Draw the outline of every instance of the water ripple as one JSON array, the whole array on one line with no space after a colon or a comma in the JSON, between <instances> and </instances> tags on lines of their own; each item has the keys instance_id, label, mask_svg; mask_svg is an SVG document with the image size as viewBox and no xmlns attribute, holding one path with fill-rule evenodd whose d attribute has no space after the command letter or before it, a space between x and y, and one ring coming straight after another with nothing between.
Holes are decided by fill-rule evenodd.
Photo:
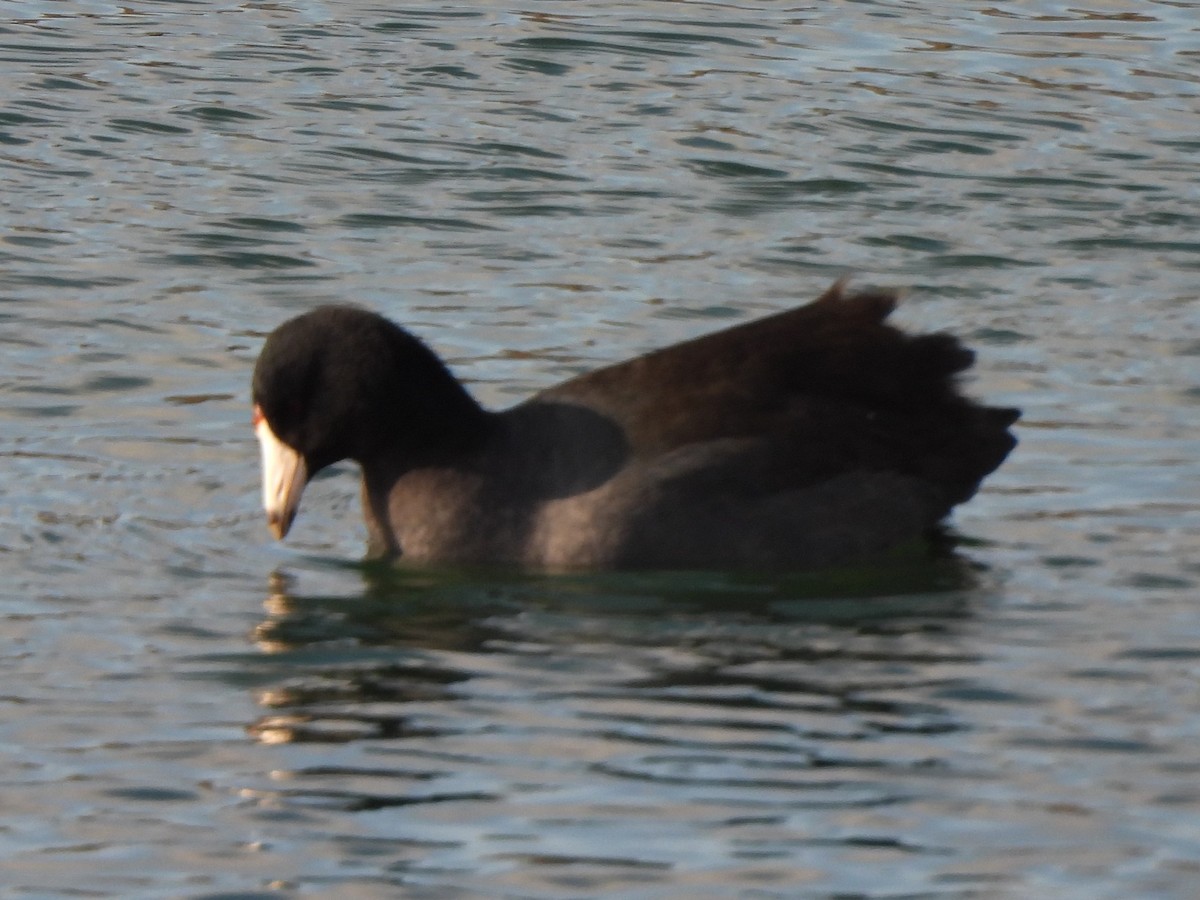
<instances>
[{"instance_id":1,"label":"water ripple","mask_svg":"<svg viewBox=\"0 0 1200 900\"><path fill-rule=\"evenodd\" d=\"M27 2L0 29L6 95L0 103L0 342L4 343L0 627L4 627L5 887L32 896L223 896L286 892L373 896L881 896L1191 897L1195 878L1195 588L1200 579L1196 408L1200 398L1200 322L1195 311L1195 3L811 6L629 2L418 8L353 3L142 4ZM351 465L311 484L303 517L286 545L271 544L262 521L246 379L264 335L283 318L322 302L363 302L413 326L489 404L507 404L568 375L808 298L845 273L908 289L897 319L915 329L960 332L981 352L969 391L1025 410L1018 452L955 518L956 564L767 582L730 576L533 580L479 572L382 576L355 564L364 542ZM295 583L263 587L274 570Z\"/></svg>"}]
</instances>

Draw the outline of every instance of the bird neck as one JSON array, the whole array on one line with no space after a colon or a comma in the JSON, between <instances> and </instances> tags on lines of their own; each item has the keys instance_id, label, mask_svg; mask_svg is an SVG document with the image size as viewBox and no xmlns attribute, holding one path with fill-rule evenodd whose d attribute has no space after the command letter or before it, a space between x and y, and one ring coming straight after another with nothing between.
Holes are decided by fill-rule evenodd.
<instances>
[{"instance_id":1,"label":"bird neck","mask_svg":"<svg viewBox=\"0 0 1200 900\"><path fill-rule=\"evenodd\" d=\"M393 482L408 471L418 468L456 468L468 465L495 432L497 425L497 415L482 408L465 389L455 383L452 390L441 391L404 409L393 408L391 416L380 416L371 438L355 455L355 459L376 486L383 481Z\"/></svg>"}]
</instances>

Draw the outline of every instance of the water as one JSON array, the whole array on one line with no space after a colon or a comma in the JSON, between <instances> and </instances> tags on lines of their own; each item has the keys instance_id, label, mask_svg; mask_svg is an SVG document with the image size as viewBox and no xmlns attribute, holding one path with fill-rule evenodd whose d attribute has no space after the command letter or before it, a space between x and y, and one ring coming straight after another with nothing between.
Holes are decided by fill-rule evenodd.
<instances>
[{"instance_id":1,"label":"water","mask_svg":"<svg viewBox=\"0 0 1200 900\"><path fill-rule=\"evenodd\" d=\"M1183 2L814 4L614 3L410 7L356 2L69 4L25 0L0 27L0 315L1 319L0 622L3 894L15 897L1192 897L1200 874L1199 625L1193 607L1200 570L1200 316L1196 309L1200 4ZM359 566L364 536L349 466L314 484L288 544L271 544L260 511L246 383L263 335L286 316L334 298L361 302L405 322L436 345L485 402L502 406L572 373L810 298L842 273L909 291L898 317L907 327L961 332L981 353L973 393L1026 409L1017 453L955 520L957 560L776 580L712 574L545 578L474 572L393 573Z\"/></svg>"}]
</instances>

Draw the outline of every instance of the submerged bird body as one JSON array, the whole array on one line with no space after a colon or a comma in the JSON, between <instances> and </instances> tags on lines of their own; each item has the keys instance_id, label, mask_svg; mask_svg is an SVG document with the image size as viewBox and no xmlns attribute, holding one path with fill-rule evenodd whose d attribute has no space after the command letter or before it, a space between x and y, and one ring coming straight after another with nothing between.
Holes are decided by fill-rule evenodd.
<instances>
[{"instance_id":1,"label":"submerged bird body","mask_svg":"<svg viewBox=\"0 0 1200 900\"><path fill-rule=\"evenodd\" d=\"M699 338L570 379L502 412L483 411L426 346L379 315L345 307L324 307L283 324L267 340L254 374L255 419L264 454L264 503L277 536L287 533L306 479L331 462L350 457L362 466L364 512L374 553L427 562L500 563L540 568L815 568L867 558L925 533L974 492L1016 444L1008 430L1018 411L979 405L959 394L954 376L970 366L974 355L949 334L908 335L885 322L895 297L882 291L845 296L839 283L814 303Z\"/></svg>"}]
</instances>

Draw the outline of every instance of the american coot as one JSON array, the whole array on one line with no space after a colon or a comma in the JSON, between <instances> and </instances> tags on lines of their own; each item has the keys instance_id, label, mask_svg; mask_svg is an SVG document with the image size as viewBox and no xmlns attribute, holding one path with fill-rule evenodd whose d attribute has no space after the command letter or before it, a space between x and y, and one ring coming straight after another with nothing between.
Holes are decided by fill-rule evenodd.
<instances>
[{"instance_id":1,"label":"american coot","mask_svg":"<svg viewBox=\"0 0 1200 900\"><path fill-rule=\"evenodd\" d=\"M282 324L266 341L253 375L254 424L262 448L264 503L271 529L279 539L288 533L308 478L330 464L349 458L361 465L363 505L373 555L399 555L421 562L513 564L541 568L813 568L863 559L926 533L957 504L968 500L1016 444L1008 429L1020 411L979 405L960 394L954 376L971 366L974 355L948 333L909 335L884 322L896 304L892 292L870 291L847 295L840 281L813 303L698 338L570 379L502 412L484 411L425 344L376 313L342 306L321 307Z\"/></svg>"}]
</instances>

